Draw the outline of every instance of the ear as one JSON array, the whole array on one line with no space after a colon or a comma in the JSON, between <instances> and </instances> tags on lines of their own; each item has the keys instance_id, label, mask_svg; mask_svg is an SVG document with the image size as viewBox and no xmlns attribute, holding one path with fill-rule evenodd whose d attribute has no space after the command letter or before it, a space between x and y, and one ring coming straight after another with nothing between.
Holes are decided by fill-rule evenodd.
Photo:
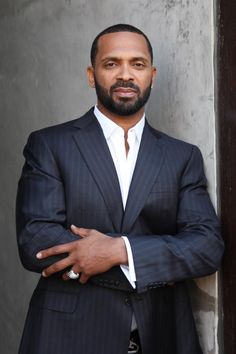
<instances>
[{"instance_id":1,"label":"ear","mask_svg":"<svg viewBox=\"0 0 236 354\"><path fill-rule=\"evenodd\" d=\"M156 67L152 67L152 83L151 88L153 88L155 80L156 80L157 75L157 71Z\"/></svg>"},{"instance_id":2,"label":"ear","mask_svg":"<svg viewBox=\"0 0 236 354\"><path fill-rule=\"evenodd\" d=\"M94 68L91 66L90 65L87 69L87 76L88 82L90 87L94 88L95 86L94 72Z\"/></svg>"}]
</instances>

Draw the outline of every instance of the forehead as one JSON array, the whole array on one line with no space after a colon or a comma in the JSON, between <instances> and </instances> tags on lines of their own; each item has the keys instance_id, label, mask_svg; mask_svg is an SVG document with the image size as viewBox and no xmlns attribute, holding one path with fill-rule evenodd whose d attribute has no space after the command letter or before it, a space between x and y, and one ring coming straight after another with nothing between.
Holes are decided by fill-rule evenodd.
<instances>
[{"instance_id":1,"label":"forehead","mask_svg":"<svg viewBox=\"0 0 236 354\"><path fill-rule=\"evenodd\" d=\"M118 32L106 34L100 37L98 42L98 46L97 59L100 60L106 57L118 57L120 58L125 56L144 57L149 60L151 60L146 39L141 35L137 33L127 32Z\"/></svg>"}]
</instances>

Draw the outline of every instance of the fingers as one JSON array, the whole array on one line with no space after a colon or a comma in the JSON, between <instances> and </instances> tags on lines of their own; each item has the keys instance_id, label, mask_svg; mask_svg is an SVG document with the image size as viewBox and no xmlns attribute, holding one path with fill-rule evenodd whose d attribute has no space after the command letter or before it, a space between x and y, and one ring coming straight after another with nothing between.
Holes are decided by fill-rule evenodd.
<instances>
[{"instance_id":1,"label":"fingers","mask_svg":"<svg viewBox=\"0 0 236 354\"><path fill-rule=\"evenodd\" d=\"M86 229L85 229L82 227L78 227L74 225L71 225L71 230L73 233L74 234L81 237L86 237L91 236L94 232L98 232L96 230Z\"/></svg>"},{"instance_id":2,"label":"fingers","mask_svg":"<svg viewBox=\"0 0 236 354\"><path fill-rule=\"evenodd\" d=\"M82 272L79 279L80 283L84 284L89 280L90 276L83 273Z\"/></svg>"},{"instance_id":3,"label":"fingers","mask_svg":"<svg viewBox=\"0 0 236 354\"><path fill-rule=\"evenodd\" d=\"M71 280L70 279L68 275L68 271L64 273L63 272L62 279L65 281Z\"/></svg>"},{"instance_id":4,"label":"fingers","mask_svg":"<svg viewBox=\"0 0 236 354\"><path fill-rule=\"evenodd\" d=\"M79 232L80 228L75 226L75 224L74 226L72 223L71 228L72 233L78 236L81 236Z\"/></svg>"},{"instance_id":5,"label":"fingers","mask_svg":"<svg viewBox=\"0 0 236 354\"><path fill-rule=\"evenodd\" d=\"M82 284L88 283L86 282L89 280L90 276L84 275L82 272L80 276L78 279L78 281ZM68 280L75 281L71 279L70 279L67 274L68 273L65 273L62 275L62 279L65 281L70 281Z\"/></svg>"},{"instance_id":6,"label":"fingers","mask_svg":"<svg viewBox=\"0 0 236 354\"><path fill-rule=\"evenodd\" d=\"M44 277L48 277L55 273L56 273L65 269L71 266L71 261L69 257L68 257L53 264L47 268L43 270L42 275Z\"/></svg>"},{"instance_id":7,"label":"fingers","mask_svg":"<svg viewBox=\"0 0 236 354\"><path fill-rule=\"evenodd\" d=\"M82 284L84 284L89 280L90 276L82 273L80 273L80 278L79 276L78 281ZM70 279L66 271L62 276L62 279L65 281L71 280L73 281L75 280ZM74 269L73 270L74 272Z\"/></svg>"},{"instance_id":8,"label":"fingers","mask_svg":"<svg viewBox=\"0 0 236 354\"><path fill-rule=\"evenodd\" d=\"M80 283L86 283L91 276L98 273L101 273L109 269L111 263L107 249L107 239L111 240L112 239L96 230L81 228L71 225L71 229L75 235L76 234L83 238L82 240L78 240L62 245L58 245L41 251L37 253L36 257L40 260L50 257L63 254L66 257L51 265L47 268L43 270L42 274L44 277L48 277L60 271L64 271L62 277L65 281L69 280L65 270L72 266L75 273L81 273ZM100 261L102 257L103 262ZM101 253L100 257L97 256Z\"/></svg>"},{"instance_id":9,"label":"fingers","mask_svg":"<svg viewBox=\"0 0 236 354\"><path fill-rule=\"evenodd\" d=\"M72 269L73 267L71 269L66 272L66 274L69 278L70 279L75 280L79 278L80 274L79 272L76 272ZM66 279L67 279L66 275L65 278Z\"/></svg>"},{"instance_id":10,"label":"fingers","mask_svg":"<svg viewBox=\"0 0 236 354\"><path fill-rule=\"evenodd\" d=\"M72 243L67 243L62 245L58 245L41 251L36 254L36 256L38 259L42 259L47 258L51 256L59 255L64 253L68 253L70 250L72 246L73 241Z\"/></svg>"},{"instance_id":11,"label":"fingers","mask_svg":"<svg viewBox=\"0 0 236 354\"><path fill-rule=\"evenodd\" d=\"M62 279L65 281L71 280L70 279L67 274L67 272L65 272L64 274L63 272Z\"/></svg>"},{"instance_id":12,"label":"fingers","mask_svg":"<svg viewBox=\"0 0 236 354\"><path fill-rule=\"evenodd\" d=\"M74 234L83 238L84 237L90 236L89 235L90 230L88 229L76 227L75 225L71 225L71 230L73 233Z\"/></svg>"}]
</instances>

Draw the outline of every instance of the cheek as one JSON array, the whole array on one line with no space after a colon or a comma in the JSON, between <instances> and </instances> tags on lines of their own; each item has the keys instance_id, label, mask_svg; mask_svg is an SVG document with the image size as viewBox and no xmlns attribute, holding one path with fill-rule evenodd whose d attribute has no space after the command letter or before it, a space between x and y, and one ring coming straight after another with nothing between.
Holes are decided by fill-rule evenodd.
<instances>
[{"instance_id":1,"label":"cheek","mask_svg":"<svg viewBox=\"0 0 236 354\"><path fill-rule=\"evenodd\" d=\"M150 76L146 77L145 81L146 85L146 87L151 85L153 81L153 79L152 75L148 75Z\"/></svg>"},{"instance_id":2,"label":"cheek","mask_svg":"<svg viewBox=\"0 0 236 354\"><path fill-rule=\"evenodd\" d=\"M102 92L103 90L106 94L110 94L110 92L111 86L115 83L110 81L112 80L106 80L108 79L104 78L100 80L99 79L98 83L100 87L101 90L102 88Z\"/></svg>"},{"instance_id":3,"label":"cheek","mask_svg":"<svg viewBox=\"0 0 236 354\"><path fill-rule=\"evenodd\" d=\"M114 72L115 71L108 71L110 72L104 71L100 71L99 73L95 75L95 78L97 82L101 85L108 87L112 85L115 81L116 76Z\"/></svg>"},{"instance_id":4,"label":"cheek","mask_svg":"<svg viewBox=\"0 0 236 354\"><path fill-rule=\"evenodd\" d=\"M141 75L136 78L136 80L137 84L140 88L145 89L149 87L150 86L151 86L153 79L151 75Z\"/></svg>"}]
</instances>

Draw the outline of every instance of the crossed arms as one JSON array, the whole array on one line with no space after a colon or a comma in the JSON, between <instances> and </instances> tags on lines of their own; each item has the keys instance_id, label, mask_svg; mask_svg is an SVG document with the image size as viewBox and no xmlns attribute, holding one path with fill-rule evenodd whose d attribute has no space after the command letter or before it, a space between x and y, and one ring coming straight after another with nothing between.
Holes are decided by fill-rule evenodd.
<instances>
[{"instance_id":1,"label":"crossed arms","mask_svg":"<svg viewBox=\"0 0 236 354\"><path fill-rule=\"evenodd\" d=\"M116 265L127 264L128 259L127 258L126 248L123 240L121 237L113 238L101 233L96 230L79 228L73 225L72 224L71 229L74 234L79 236L80 240L75 241L66 244L53 247L40 252L35 256L39 259L44 259L56 255L66 254L68 256L59 261L54 263L43 271L42 274L45 278L53 274L66 269L71 268L76 273L80 273L80 277L79 281L82 283L86 283L91 276L102 273L109 270L111 268ZM62 276L63 280L70 280L66 271Z\"/></svg>"},{"instance_id":2,"label":"crossed arms","mask_svg":"<svg viewBox=\"0 0 236 354\"><path fill-rule=\"evenodd\" d=\"M49 147L46 140L39 133L32 134L25 149L26 162L19 185L16 209L18 240L21 259L23 264L27 269L41 273L46 277L62 271L63 280L68 280L65 273L70 266L76 272L81 273L80 281L84 283L93 275L105 272L116 265L127 264L127 254L123 239L119 237L110 237L96 230L73 227L70 231L66 226L67 222L64 183L61 177L60 170L53 153ZM179 188L178 213L177 217L178 232L174 235L127 235L133 252L138 287L143 290L150 282L159 281L171 282L206 275L215 272L219 266L223 250L223 244L220 234L219 224L206 191L201 155L197 149L193 148L186 167L182 175L181 184ZM194 210L189 206L194 204Z\"/></svg>"}]
</instances>

